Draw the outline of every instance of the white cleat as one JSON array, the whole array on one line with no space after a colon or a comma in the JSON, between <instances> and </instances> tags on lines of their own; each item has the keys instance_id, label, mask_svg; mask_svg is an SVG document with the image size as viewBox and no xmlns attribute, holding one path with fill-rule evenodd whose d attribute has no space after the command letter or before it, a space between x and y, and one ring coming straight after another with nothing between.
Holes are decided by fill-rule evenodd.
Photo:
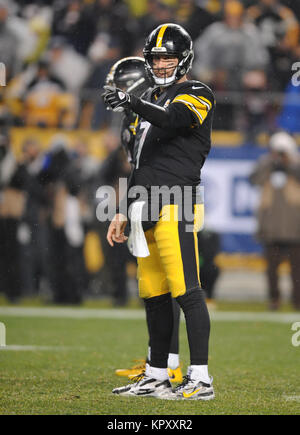
<instances>
[{"instance_id":1,"label":"white cleat","mask_svg":"<svg viewBox=\"0 0 300 435\"><path fill-rule=\"evenodd\" d=\"M188 375L184 377L184 381L173 390L177 400L201 400L205 401L212 400L215 398L214 390L212 385L213 379L210 380L210 384L205 383L201 381L191 379Z\"/></svg>"},{"instance_id":2,"label":"white cleat","mask_svg":"<svg viewBox=\"0 0 300 435\"><path fill-rule=\"evenodd\" d=\"M123 387L116 388L111 392L114 394L126 396L156 397L162 399L172 395L172 388L169 379L163 381L152 378L144 374L142 374L132 380L136 381Z\"/></svg>"}]
</instances>

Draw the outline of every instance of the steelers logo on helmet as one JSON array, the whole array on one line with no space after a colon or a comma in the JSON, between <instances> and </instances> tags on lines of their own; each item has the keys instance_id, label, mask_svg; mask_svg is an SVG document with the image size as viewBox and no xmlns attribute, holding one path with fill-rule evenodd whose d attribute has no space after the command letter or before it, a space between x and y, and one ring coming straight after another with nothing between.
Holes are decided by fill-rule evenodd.
<instances>
[{"instance_id":1,"label":"steelers logo on helmet","mask_svg":"<svg viewBox=\"0 0 300 435\"><path fill-rule=\"evenodd\" d=\"M171 23L169 23L158 26L147 38L143 52L145 59L145 67L149 76L154 83L162 87L166 87L176 82L186 74L191 68L194 56L192 39L185 29L179 25ZM178 59L178 65L172 67L173 73L169 75L166 68L165 74L160 74L158 75L153 67L153 58L159 56L169 57Z\"/></svg>"},{"instance_id":2,"label":"steelers logo on helmet","mask_svg":"<svg viewBox=\"0 0 300 435\"><path fill-rule=\"evenodd\" d=\"M149 79L145 69L145 61L143 58L135 56L130 56L122 59L116 62L112 67L106 79L106 85L107 85L119 88L126 92L130 92L139 97L144 91L150 87Z\"/></svg>"}]
</instances>

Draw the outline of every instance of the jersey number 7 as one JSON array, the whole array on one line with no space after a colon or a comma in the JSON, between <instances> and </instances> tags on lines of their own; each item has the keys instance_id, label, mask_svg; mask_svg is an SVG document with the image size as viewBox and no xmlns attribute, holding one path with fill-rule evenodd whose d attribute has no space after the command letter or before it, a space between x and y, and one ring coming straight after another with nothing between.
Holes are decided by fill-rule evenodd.
<instances>
[{"instance_id":1,"label":"jersey number 7","mask_svg":"<svg viewBox=\"0 0 300 435\"><path fill-rule=\"evenodd\" d=\"M140 168L139 167L139 163L142 150L145 140L146 136L151 125L148 121L144 121L140 123L140 130L143 130L143 132L141 136L138 144L138 148L136 156L136 169Z\"/></svg>"}]
</instances>

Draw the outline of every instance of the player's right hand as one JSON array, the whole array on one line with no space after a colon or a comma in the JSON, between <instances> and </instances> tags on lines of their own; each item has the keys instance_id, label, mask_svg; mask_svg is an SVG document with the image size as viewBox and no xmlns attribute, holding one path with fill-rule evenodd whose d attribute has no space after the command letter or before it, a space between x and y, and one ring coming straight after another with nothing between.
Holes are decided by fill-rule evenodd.
<instances>
[{"instance_id":1,"label":"player's right hand","mask_svg":"<svg viewBox=\"0 0 300 435\"><path fill-rule=\"evenodd\" d=\"M113 87L108 85L104 86L105 91L102 95L102 97L107 107L111 109L115 112L119 112L124 111L124 110L128 105L130 101L130 95L126 92L118 88Z\"/></svg>"},{"instance_id":2,"label":"player's right hand","mask_svg":"<svg viewBox=\"0 0 300 435\"><path fill-rule=\"evenodd\" d=\"M109 226L107 234L107 240L109 244L113 247L114 246L114 242L119 243L124 243L129 238L125 236L124 232L127 224L127 220L126 216L120 213L115 215Z\"/></svg>"}]
</instances>

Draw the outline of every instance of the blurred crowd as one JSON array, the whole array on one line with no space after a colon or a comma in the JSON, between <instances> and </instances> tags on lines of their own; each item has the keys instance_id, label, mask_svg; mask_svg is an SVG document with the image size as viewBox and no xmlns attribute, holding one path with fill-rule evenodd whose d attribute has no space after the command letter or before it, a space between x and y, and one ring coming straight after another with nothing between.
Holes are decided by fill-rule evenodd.
<instances>
[{"instance_id":1,"label":"blurred crowd","mask_svg":"<svg viewBox=\"0 0 300 435\"><path fill-rule=\"evenodd\" d=\"M126 244L117 245L113 248L106 242L106 237L109 221L102 222L98 220L96 211L98 203L101 199L97 193L99 186L112 186L118 196L119 178L127 178L131 170L125 150L119 146L119 137L108 134L102 138L106 151L106 157L102 161L91 156L85 139L78 137L73 147L69 147L66 138L62 135L54 136L49 148L44 153L41 149L41 145L35 137L27 138L22 145L22 157L17 161L10 148L10 136L8 131L3 131L0 137L0 293L4 294L11 302L16 302L22 297L41 297L48 302L59 304L80 304L84 299L109 297L116 306L125 306L131 298L137 298L136 259L130 253ZM219 236L209 231L199 232L202 281L205 283L208 298L212 299L214 287L220 271L214 262L220 247Z\"/></svg>"},{"instance_id":2,"label":"blurred crowd","mask_svg":"<svg viewBox=\"0 0 300 435\"><path fill-rule=\"evenodd\" d=\"M0 293L5 294L10 301L16 301L22 296L43 296L46 300L61 303L79 304L86 297L110 295L116 304L126 304L129 296L127 285L127 263L136 263L125 246L112 256L111 250L105 240L107 224L98 222L96 216L96 190L101 185L116 185L119 177L127 177L131 169L123 151L119 146L117 136L113 142L111 134L104 142L107 149L107 158L101 161L90 155L86 142L79 136L71 149L64 135L54 135L49 148L44 153L38 140L34 137L26 139L22 145L22 154L18 162L10 148L10 133L3 131L0 138ZM107 267L103 269L103 257ZM113 262L115 257L118 267Z\"/></svg>"},{"instance_id":3,"label":"blurred crowd","mask_svg":"<svg viewBox=\"0 0 300 435\"><path fill-rule=\"evenodd\" d=\"M106 225L97 222L95 192L103 184L116 187L119 177L127 177L131 169L119 140L119 120L105 109L100 96L107 75L112 65L122 57L142 54L145 38L158 24L176 22L184 26L193 38L195 57L191 78L199 79L211 86L216 94L218 103L214 123L214 130L239 130L253 143L259 132L272 132L279 128L295 133L300 131L300 86L291 85L292 65L300 59L300 0L53 0L0 0L0 61L5 67L5 77L0 77L0 289L12 302L23 296L42 295L56 303L79 303L88 296L110 296L116 305L126 305L132 292L136 294L135 261L125 246L118 246L113 254L105 239ZM203 278L209 297L213 297L213 291L219 272L214 260L220 247L217 233L202 232L200 238ZM10 129L19 127L78 131L74 145L71 149L63 135L53 135L46 150L34 134L22 141L20 156L15 156ZM104 132L101 143L107 158L100 160L91 154L85 138L79 135L82 130Z\"/></svg>"},{"instance_id":4,"label":"blurred crowd","mask_svg":"<svg viewBox=\"0 0 300 435\"><path fill-rule=\"evenodd\" d=\"M292 73L292 65L299 59L300 49L299 23L300 11L300 0L138 0L27 0L0 0L0 60L5 64L7 86L1 88L0 103L0 121L4 119L15 125L73 128L77 127L97 129L105 127L109 123L110 114L104 110L99 91L112 64L123 56L141 55L146 35L160 23L176 22L184 26L191 35L194 43L195 56L192 77L203 81L212 86L218 97L218 106L214 128L227 130L238 129L250 134L275 128L277 123L291 123L289 116L278 117L281 107L278 93L296 91L289 89ZM296 125L288 125L290 131Z\"/></svg>"}]
</instances>

